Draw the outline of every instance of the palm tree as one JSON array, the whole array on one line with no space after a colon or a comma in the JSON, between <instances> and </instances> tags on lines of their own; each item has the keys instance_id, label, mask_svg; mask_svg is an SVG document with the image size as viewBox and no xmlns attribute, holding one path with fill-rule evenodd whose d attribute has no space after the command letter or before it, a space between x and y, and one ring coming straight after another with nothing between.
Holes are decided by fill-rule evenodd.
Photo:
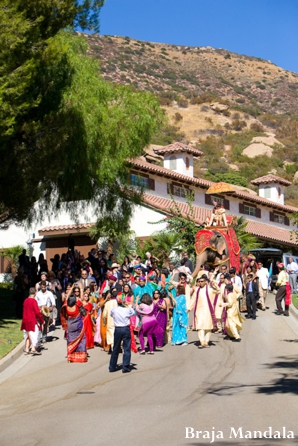
<instances>
[{"instance_id":1,"label":"palm tree","mask_svg":"<svg viewBox=\"0 0 298 446\"><path fill-rule=\"evenodd\" d=\"M22 253L24 247L19 245L18 245L8 248L2 248L1 253L0 251L0 256L7 259L9 261L9 265L8 267L11 271L12 276L12 280L14 280L17 274L18 264L18 258Z\"/></svg>"},{"instance_id":2,"label":"palm tree","mask_svg":"<svg viewBox=\"0 0 298 446\"><path fill-rule=\"evenodd\" d=\"M180 246L180 235L176 233L171 233L164 231L154 234L146 240L142 248L142 254L148 251L153 255L159 259L160 263L168 266L170 261L170 256L173 251L178 252L182 251L182 248Z\"/></svg>"},{"instance_id":3,"label":"palm tree","mask_svg":"<svg viewBox=\"0 0 298 446\"><path fill-rule=\"evenodd\" d=\"M246 231L246 226L247 228L248 221L245 220L243 216L239 216L241 217L237 217L237 223L234 227L238 240L240 247L242 253L247 254L252 249L254 249L262 247L262 243L258 242L258 239L250 233Z\"/></svg>"}]
</instances>

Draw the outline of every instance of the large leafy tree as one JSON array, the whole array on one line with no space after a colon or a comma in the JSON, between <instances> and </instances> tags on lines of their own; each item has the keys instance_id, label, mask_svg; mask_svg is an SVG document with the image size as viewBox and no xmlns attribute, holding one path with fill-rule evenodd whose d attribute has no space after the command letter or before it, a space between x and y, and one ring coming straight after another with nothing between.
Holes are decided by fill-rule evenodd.
<instances>
[{"instance_id":1,"label":"large leafy tree","mask_svg":"<svg viewBox=\"0 0 298 446\"><path fill-rule=\"evenodd\" d=\"M156 99L149 94L133 92L130 88L106 83L99 75L99 65L87 55L88 47L83 37L76 36L72 31L76 25L92 30L98 30L98 12L104 1L94 0L75 1L65 0L0 0L0 135L0 149L3 162L0 166L0 209L3 220L8 218L19 220L50 214L64 206L73 211L74 215L82 212L82 199L92 201L101 218L112 213L112 220L122 221L126 225L131 213L131 203L138 200L138 194L129 186L129 172L126 166L128 158L138 156L162 123L163 115ZM33 206L38 200L39 206Z\"/></svg>"}]
</instances>

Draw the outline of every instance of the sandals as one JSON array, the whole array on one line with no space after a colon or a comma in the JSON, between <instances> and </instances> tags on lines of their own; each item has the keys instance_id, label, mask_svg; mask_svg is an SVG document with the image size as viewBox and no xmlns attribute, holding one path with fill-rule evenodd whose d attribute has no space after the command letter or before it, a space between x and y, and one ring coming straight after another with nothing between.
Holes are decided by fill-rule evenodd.
<instances>
[{"instance_id":1,"label":"sandals","mask_svg":"<svg viewBox=\"0 0 298 446\"><path fill-rule=\"evenodd\" d=\"M41 355L42 353L37 351L33 351L31 352L32 356Z\"/></svg>"},{"instance_id":2,"label":"sandals","mask_svg":"<svg viewBox=\"0 0 298 446\"><path fill-rule=\"evenodd\" d=\"M29 355L31 353L28 351L23 350L25 356Z\"/></svg>"},{"instance_id":3,"label":"sandals","mask_svg":"<svg viewBox=\"0 0 298 446\"><path fill-rule=\"evenodd\" d=\"M205 347L203 345L199 345L198 347L199 349L203 349Z\"/></svg>"}]
</instances>

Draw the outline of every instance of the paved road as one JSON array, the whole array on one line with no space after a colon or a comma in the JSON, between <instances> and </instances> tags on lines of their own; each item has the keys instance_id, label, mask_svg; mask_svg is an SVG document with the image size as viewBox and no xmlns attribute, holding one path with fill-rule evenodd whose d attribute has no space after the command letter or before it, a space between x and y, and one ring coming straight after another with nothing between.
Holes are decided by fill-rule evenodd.
<instances>
[{"instance_id":1,"label":"paved road","mask_svg":"<svg viewBox=\"0 0 298 446\"><path fill-rule=\"evenodd\" d=\"M234 444L261 446L275 444L286 446L298 444L297 416L298 412L298 393L297 360L298 332L297 325L289 318L273 315L273 296L269 301L270 309L265 312L259 311L257 321L245 321L241 344L237 344L224 340L221 335L212 335L213 346L209 349L197 350L197 332L189 332L190 344L186 347L168 346L153 356L132 355L136 369L129 374L107 372L109 357L98 348L90 352L90 361L86 364L67 364L65 357L65 347L62 330L56 330L55 335L58 339L52 341L41 357L22 357L0 376L0 445L39 446L127 445L145 446L153 444L162 446L210 444L213 432L221 431L223 438L215 439L213 445L224 446ZM244 435L246 431L268 431L269 427L282 432L282 428L294 432L295 438L276 440L271 439L253 440L242 438L229 438L232 426L236 431L242 426ZM196 431L210 431L210 438L185 438L185 427L192 427Z\"/></svg>"}]
</instances>

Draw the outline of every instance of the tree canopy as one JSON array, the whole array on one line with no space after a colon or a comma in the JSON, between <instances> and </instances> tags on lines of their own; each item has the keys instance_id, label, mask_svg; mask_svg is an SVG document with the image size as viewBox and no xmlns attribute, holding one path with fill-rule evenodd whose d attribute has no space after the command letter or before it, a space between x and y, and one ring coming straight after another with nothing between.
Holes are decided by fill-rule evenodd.
<instances>
[{"instance_id":1,"label":"tree canopy","mask_svg":"<svg viewBox=\"0 0 298 446\"><path fill-rule=\"evenodd\" d=\"M79 25L82 29L99 30L98 12L104 1L94 0L75 1L63 0L21 0L17 1L0 0L0 148L3 161L0 166L0 211L2 217L19 220L36 217L41 212L51 214L65 206L75 213L80 211L81 200L93 201L100 216L113 213L111 218L127 222L131 212L131 203L139 197L130 185L127 160L139 155L163 122L163 113L156 99L148 93L135 92L129 87L107 83L100 76L100 65L88 55L88 47L84 38L76 35L72 30ZM34 205L38 200L39 206Z\"/></svg>"}]
</instances>

